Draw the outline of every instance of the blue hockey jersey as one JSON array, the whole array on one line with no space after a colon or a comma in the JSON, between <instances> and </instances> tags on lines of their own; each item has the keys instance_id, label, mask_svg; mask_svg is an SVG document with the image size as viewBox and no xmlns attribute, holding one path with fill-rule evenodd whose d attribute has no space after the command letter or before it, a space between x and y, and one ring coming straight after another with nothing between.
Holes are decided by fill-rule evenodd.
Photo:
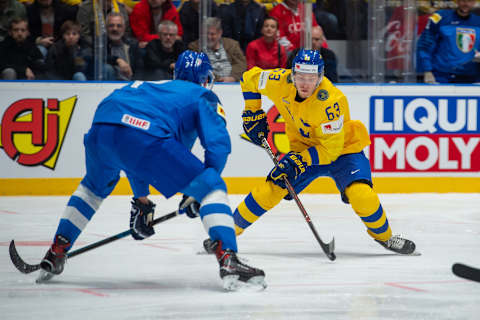
<instances>
[{"instance_id":1,"label":"blue hockey jersey","mask_svg":"<svg viewBox=\"0 0 480 320\"><path fill-rule=\"evenodd\" d=\"M94 116L93 123L108 123L132 127L160 138L173 138L180 142L190 149L198 136L205 151L205 166L214 168L220 173L224 168L228 155L231 151L231 145L229 135L226 129L226 122L224 110L216 94L194 83L178 80L164 82L150 82L136 81L116 90L102 101L99 105Z\"/></svg>"},{"instance_id":2,"label":"blue hockey jersey","mask_svg":"<svg viewBox=\"0 0 480 320\"><path fill-rule=\"evenodd\" d=\"M440 10L432 15L429 19L427 26L420 37L417 46L417 71L422 72L435 70L441 72L462 75L474 76L480 74L480 64L472 61L476 51L480 51L480 16L472 14L465 18L458 15L455 10Z\"/></svg>"}]
</instances>

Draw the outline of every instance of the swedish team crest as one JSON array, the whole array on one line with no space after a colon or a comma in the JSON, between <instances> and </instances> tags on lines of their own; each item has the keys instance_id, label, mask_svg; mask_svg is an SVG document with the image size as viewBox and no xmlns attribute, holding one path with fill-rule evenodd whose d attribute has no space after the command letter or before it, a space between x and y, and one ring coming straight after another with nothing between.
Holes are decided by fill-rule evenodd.
<instances>
[{"instance_id":1,"label":"swedish team crest","mask_svg":"<svg viewBox=\"0 0 480 320\"><path fill-rule=\"evenodd\" d=\"M322 101L324 101L328 99L329 98L329 94L327 90L322 89L318 91L317 98Z\"/></svg>"},{"instance_id":2,"label":"swedish team crest","mask_svg":"<svg viewBox=\"0 0 480 320\"><path fill-rule=\"evenodd\" d=\"M462 28L458 27L456 30L456 43L459 50L464 53L468 53L472 51L473 50L476 39L476 34L475 29L466 28Z\"/></svg>"}]
</instances>

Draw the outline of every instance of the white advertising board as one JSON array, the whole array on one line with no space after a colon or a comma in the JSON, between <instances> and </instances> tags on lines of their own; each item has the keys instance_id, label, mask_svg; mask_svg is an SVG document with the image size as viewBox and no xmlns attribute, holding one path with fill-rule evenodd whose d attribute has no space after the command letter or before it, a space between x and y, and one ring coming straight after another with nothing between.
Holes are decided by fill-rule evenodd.
<instances>
[{"instance_id":1,"label":"white advertising board","mask_svg":"<svg viewBox=\"0 0 480 320\"><path fill-rule=\"evenodd\" d=\"M466 177L480 177L480 139L479 118L480 86L374 85L338 85L348 98L352 119L362 120L371 134L372 145L365 150L370 159L374 176L401 177L421 176ZM84 174L84 159L83 136L90 127L92 118L98 103L111 92L126 83L13 82L2 82L0 86L1 103L0 178L81 178ZM232 142L232 153L223 173L223 177L264 177L272 167L271 161L264 151L241 138L242 130L241 115L243 108L243 99L239 84L218 84L214 88L224 106L227 117L227 126ZM267 113L272 131L271 143L274 149L283 152L289 149L283 131L283 123L269 99L264 99L264 109ZM194 151L201 159L202 151L195 145Z\"/></svg>"}]
</instances>

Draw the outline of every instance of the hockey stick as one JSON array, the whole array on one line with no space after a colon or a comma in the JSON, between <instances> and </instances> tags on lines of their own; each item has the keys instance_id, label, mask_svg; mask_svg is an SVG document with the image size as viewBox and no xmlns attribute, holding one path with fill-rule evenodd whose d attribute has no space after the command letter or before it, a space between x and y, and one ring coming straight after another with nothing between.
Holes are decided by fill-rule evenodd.
<instances>
[{"instance_id":1,"label":"hockey stick","mask_svg":"<svg viewBox=\"0 0 480 320\"><path fill-rule=\"evenodd\" d=\"M319 244L324 252L331 261L335 260L336 256L334 252L334 237L330 243L324 243L317 232L310 218L293 187L286 177L284 177L284 181L288 191L290 195L295 201L297 205L304 217L307 223ZM269 155L275 165L278 165L279 163L278 159L277 159L267 141L265 137L262 140L262 145Z\"/></svg>"},{"instance_id":2,"label":"hockey stick","mask_svg":"<svg viewBox=\"0 0 480 320\"><path fill-rule=\"evenodd\" d=\"M40 264L31 265L27 263L21 258L16 249L15 244L13 239L9 246L9 252L11 260L15 267L22 273L27 274L36 271L40 269ZM104 245L126 237L131 234L130 229L125 231L91 244L73 251L67 253L67 257L71 258ZM175 211L160 217L153 220L152 225L153 226L168 220L179 215L179 210Z\"/></svg>"},{"instance_id":3,"label":"hockey stick","mask_svg":"<svg viewBox=\"0 0 480 320\"><path fill-rule=\"evenodd\" d=\"M456 263L452 265L452 272L459 277L478 282L480 282L480 269L471 267L461 263Z\"/></svg>"}]
</instances>

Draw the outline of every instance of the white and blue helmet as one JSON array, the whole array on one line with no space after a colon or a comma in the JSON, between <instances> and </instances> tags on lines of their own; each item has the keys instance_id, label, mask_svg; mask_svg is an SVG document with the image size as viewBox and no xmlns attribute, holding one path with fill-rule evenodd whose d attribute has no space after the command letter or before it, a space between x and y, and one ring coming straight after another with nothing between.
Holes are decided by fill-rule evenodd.
<instances>
[{"instance_id":1,"label":"white and blue helmet","mask_svg":"<svg viewBox=\"0 0 480 320\"><path fill-rule=\"evenodd\" d=\"M296 72L307 73L312 74L317 73L320 79L319 83L322 81L324 73L324 61L319 51L315 50L301 49L295 57L292 64L292 73L294 76Z\"/></svg>"}]
</instances>

